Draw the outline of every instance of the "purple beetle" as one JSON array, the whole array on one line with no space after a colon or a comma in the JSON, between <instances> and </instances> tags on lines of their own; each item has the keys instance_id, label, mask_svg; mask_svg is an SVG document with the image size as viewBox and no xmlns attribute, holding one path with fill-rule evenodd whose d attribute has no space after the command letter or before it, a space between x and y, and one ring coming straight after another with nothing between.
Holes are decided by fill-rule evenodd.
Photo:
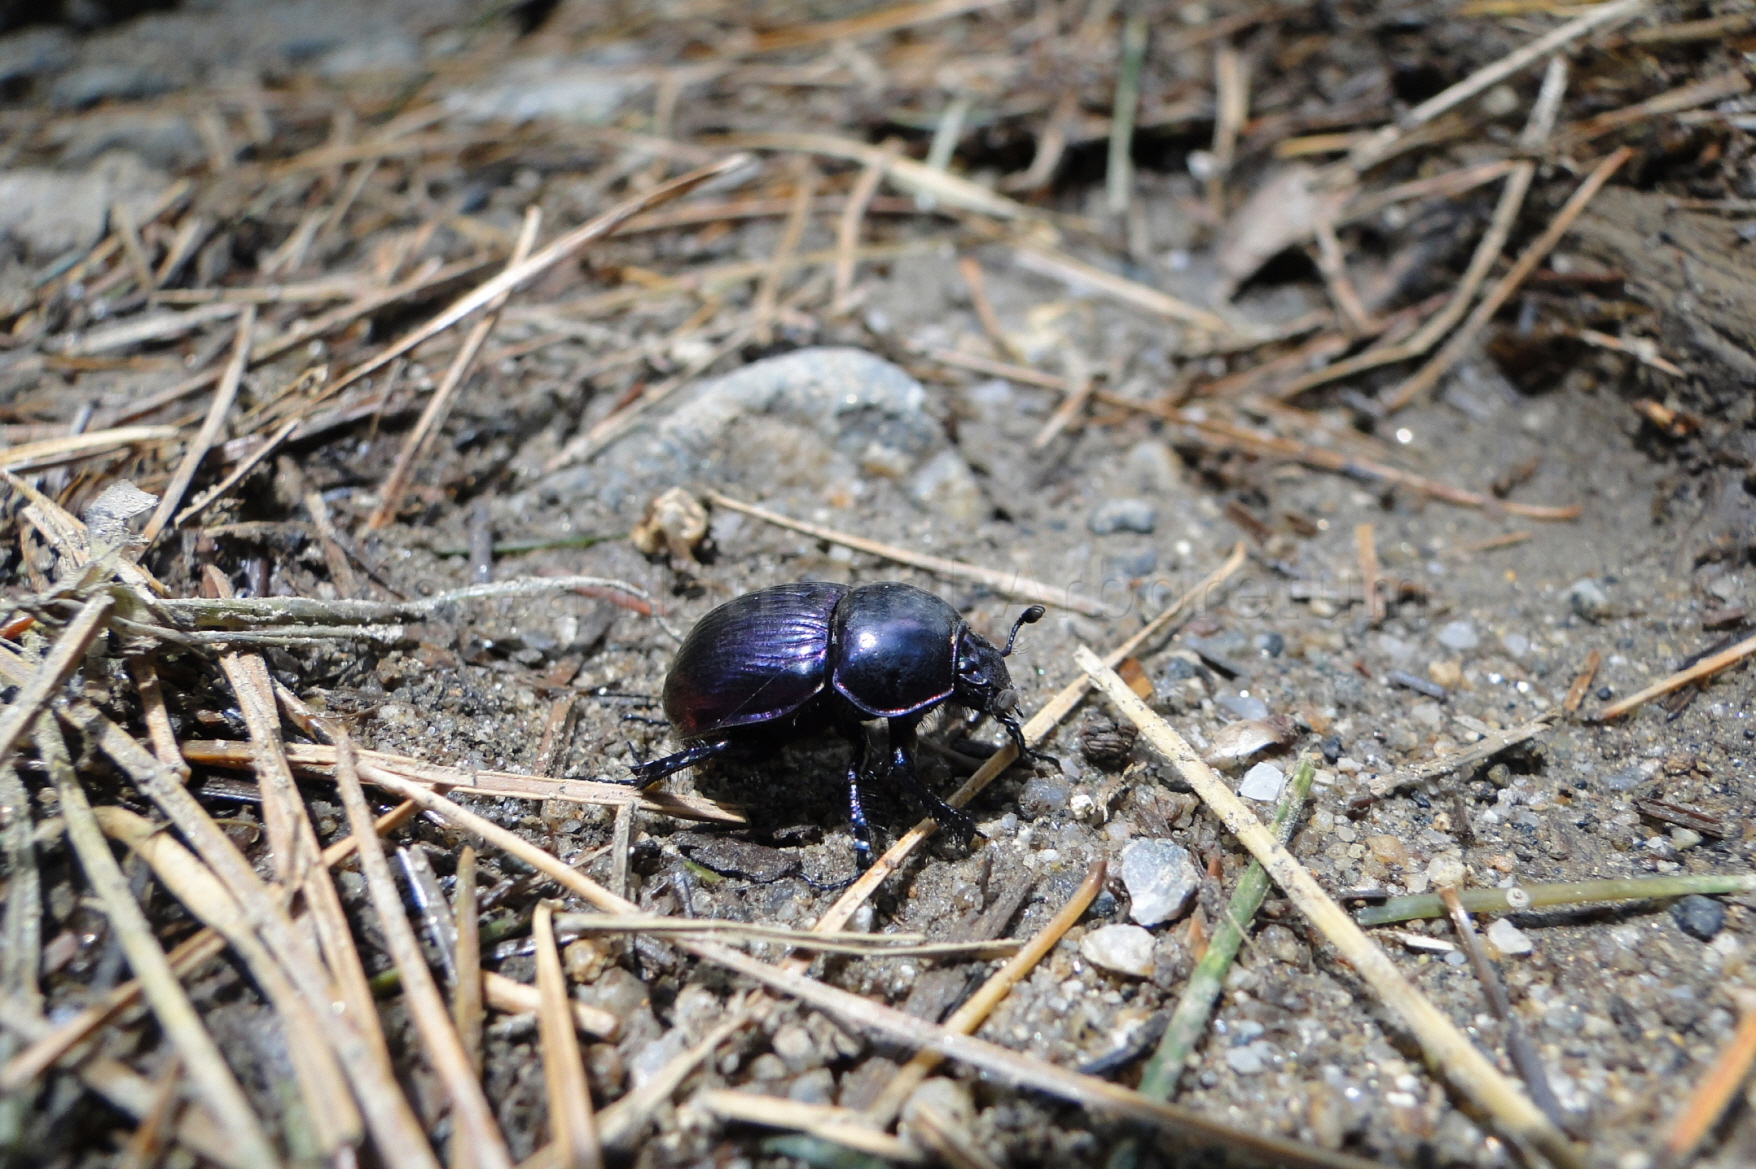
<instances>
[{"instance_id":1,"label":"purple beetle","mask_svg":"<svg viewBox=\"0 0 1756 1169\"><path fill-rule=\"evenodd\" d=\"M706 614L687 635L667 676L663 696L665 713L685 749L633 767L635 782L644 787L678 771L737 749L769 747L826 729L841 733L855 748L847 773L850 812L861 868L870 862L869 830L862 808L860 781L865 768L866 737L861 723L880 719L887 723L889 768L929 814L967 838L975 832L969 817L950 807L920 781L915 766L916 730L927 715L946 703L985 713L1003 725L1023 758L1047 758L1027 749L1015 712L1019 701L1005 663L1021 626L1044 616L1040 604L1027 608L1013 624L1005 648L995 648L941 598L903 583L885 582L853 587L827 582L797 582L744 594Z\"/></svg>"}]
</instances>

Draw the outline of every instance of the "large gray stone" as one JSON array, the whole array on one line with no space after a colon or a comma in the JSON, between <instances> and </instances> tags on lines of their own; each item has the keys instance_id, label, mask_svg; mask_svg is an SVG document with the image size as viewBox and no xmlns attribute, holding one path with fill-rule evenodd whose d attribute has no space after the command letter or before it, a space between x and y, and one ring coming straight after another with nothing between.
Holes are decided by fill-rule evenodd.
<instances>
[{"instance_id":1,"label":"large gray stone","mask_svg":"<svg viewBox=\"0 0 1756 1169\"><path fill-rule=\"evenodd\" d=\"M637 517L650 497L673 486L695 483L760 497L791 488L813 491L862 479L898 479L918 505L962 520L975 510L969 496L980 491L938 423L927 413L925 389L899 367L855 348L814 347L763 360L689 390L668 414L618 441L586 464L559 472L539 484L545 494L563 500L589 494L624 516Z\"/></svg>"}]
</instances>

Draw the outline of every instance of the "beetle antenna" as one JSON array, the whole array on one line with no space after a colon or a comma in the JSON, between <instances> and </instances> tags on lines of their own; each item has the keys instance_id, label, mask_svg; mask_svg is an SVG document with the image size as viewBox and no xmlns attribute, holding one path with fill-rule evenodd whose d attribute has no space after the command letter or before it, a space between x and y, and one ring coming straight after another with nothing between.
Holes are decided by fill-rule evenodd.
<instances>
[{"instance_id":1,"label":"beetle antenna","mask_svg":"<svg viewBox=\"0 0 1756 1169\"><path fill-rule=\"evenodd\" d=\"M1011 628L1005 647L1000 652L1002 657L1010 656L1020 627L1025 624L1034 624L1044 616L1046 611L1042 605L1032 605L1024 610L1016 620Z\"/></svg>"}]
</instances>

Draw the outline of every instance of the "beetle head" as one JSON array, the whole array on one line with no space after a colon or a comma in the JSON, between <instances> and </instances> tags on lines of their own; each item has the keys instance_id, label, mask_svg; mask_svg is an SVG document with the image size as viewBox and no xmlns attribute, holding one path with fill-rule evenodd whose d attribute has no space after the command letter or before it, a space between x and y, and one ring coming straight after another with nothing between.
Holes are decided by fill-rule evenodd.
<instances>
[{"instance_id":1,"label":"beetle head","mask_svg":"<svg viewBox=\"0 0 1756 1169\"><path fill-rule=\"evenodd\" d=\"M1000 649L967 627L958 635L956 655L956 701L967 708L988 714L1004 726L1022 758L1049 758L1026 747L1016 712L1019 702L1018 692L1012 688L1009 671L1004 659L1012 651L1020 626L1040 620L1045 611L1041 605L1033 605L1025 610L1013 624L1004 649Z\"/></svg>"}]
</instances>

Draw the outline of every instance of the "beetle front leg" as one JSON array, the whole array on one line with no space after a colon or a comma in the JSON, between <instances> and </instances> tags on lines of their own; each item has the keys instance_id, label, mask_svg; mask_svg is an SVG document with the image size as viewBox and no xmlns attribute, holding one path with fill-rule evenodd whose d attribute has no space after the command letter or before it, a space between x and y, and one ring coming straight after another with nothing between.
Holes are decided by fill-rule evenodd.
<instances>
[{"instance_id":1,"label":"beetle front leg","mask_svg":"<svg viewBox=\"0 0 1756 1169\"><path fill-rule=\"evenodd\" d=\"M915 753L917 720L891 719L888 723L891 772L900 775L904 784L929 816L967 843L978 834L974 821L964 812L947 804L920 779L916 766Z\"/></svg>"},{"instance_id":2,"label":"beetle front leg","mask_svg":"<svg viewBox=\"0 0 1756 1169\"><path fill-rule=\"evenodd\" d=\"M726 752L732 745L730 741L721 739L690 745L683 750L654 760L631 764L632 777L626 781L609 780L606 782L625 782L633 786L645 788L674 773L716 757Z\"/></svg>"}]
</instances>

